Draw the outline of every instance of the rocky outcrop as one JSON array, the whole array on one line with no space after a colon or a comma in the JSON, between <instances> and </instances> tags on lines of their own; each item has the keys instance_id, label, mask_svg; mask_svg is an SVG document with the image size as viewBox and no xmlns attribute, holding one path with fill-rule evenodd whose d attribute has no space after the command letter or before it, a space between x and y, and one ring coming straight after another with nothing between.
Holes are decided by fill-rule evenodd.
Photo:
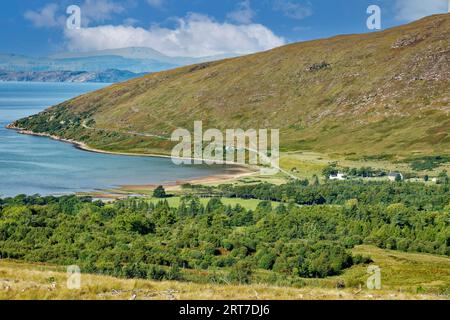
<instances>
[{"instance_id":1,"label":"rocky outcrop","mask_svg":"<svg viewBox=\"0 0 450 320\"><path fill-rule=\"evenodd\" d=\"M418 43L425 39L424 38L424 37L420 35L415 35L411 36L408 36L403 38L397 39L391 48L393 49L397 49L413 45Z\"/></svg>"},{"instance_id":2,"label":"rocky outcrop","mask_svg":"<svg viewBox=\"0 0 450 320\"><path fill-rule=\"evenodd\" d=\"M327 69L331 68L331 65L328 63L324 61L323 61L319 63L315 63L309 66L308 65L307 71L312 72L318 71L320 70Z\"/></svg>"}]
</instances>

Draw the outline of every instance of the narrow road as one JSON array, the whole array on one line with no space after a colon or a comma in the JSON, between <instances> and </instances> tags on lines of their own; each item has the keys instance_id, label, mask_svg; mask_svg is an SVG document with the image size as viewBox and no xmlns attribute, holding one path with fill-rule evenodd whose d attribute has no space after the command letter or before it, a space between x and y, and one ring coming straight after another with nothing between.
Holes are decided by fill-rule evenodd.
<instances>
[{"instance_id":1,"label":"narrow road","mask_svg":"<svg viewBox=\"0 0 450 320\"><path fill-rule=\"evenodd\" d=\"M283 169L278 165L276 160L273 160L268 157L263 153L262 153L258 150L251 148L246 148L249 152L253 152L256 153L265 164L269 164L272 168L278 170L291 178L295 180L299 179L299 178L287 171ZM152 137L161 139L166 140L170 140L170 138L163 136L154 134L134 132L135 131L117 131L109 129L99 129L90 127L86 124L86 120L82 123L82 127L89 130L99 130L111 132L118 132L137 136L148 137Z\"/></svg>"},{"instance_id":2,"label":"narrow road","mask_svg":"<svg viewBox=\"0 0 450 320\"><path fill-rule=\"evenodd\" d=\"M86 120L82 123L82 127L89 130L94 130L92 131L98 130L112 132L116 132L128 134L137 136L148 137L152 137L159 138L165 140L170 140L170 138L164 136L153 134L145 133L141 133L130 131L121 131L108 129L102 128L96 128L90 127L86 124Z\"/></svg>"}]
</instances>

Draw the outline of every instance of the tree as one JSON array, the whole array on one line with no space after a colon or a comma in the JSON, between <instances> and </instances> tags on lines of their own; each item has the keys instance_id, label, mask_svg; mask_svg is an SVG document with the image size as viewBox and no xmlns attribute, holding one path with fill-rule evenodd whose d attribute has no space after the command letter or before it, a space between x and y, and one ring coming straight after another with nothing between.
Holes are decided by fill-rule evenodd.
<instances>
[{"instance_id":1,"label":"tree","mask_svg":"<svg viewBox=\"0 0 450 320\"><path fill-rule=\"evenodd\" d=\"M439 175L438 178L438 182L441 184L448 184L449 182L449 178L447 173L444 169Z\"/></svg>"},{"instance_id":2,"label":"tree","mask_svg":"<svg viewBox=\"0 0 450 320\"><path fill-rule=\"evenodd\" d=\"M322 174L327 180L331 175L335 175L338 174L337 164L335 163L332 164L326 167L322 170Z\"/></svg>"},{"instance_id":3,"label":"tree","mask_svg":"<svg viewBox=\"0 0 450 320\"><path fill-rule=\"evenodd\" d=\"M208 214L213 212L216 211L223 209L224 206L220 198L213 198L209 200L205 209L206 213L208 213Z\"/></svg>"},{"instance_id":4,"label":"tree","mask_svg":"<svg viewBox=\"0 0 450 320\"><path fill-rule=\"evenodd\" d=\"M238 263L233 266L229 276L230 276L231 281L234 281L239 283L240 284L247 284L251 282L251 277L253 273L253 265L246 261L239 261Z\"/></svg>"},{"instance_id":5,"label":"tree","mask_svg":"<svg viewBox=\"0 0 450 320\"><path fill-rule=\"evenodd\" d=\"M282 202L276 209L276 213L279 214L286 214L288 212L284 204Z\"/></svg>"},{"instance_id":6,"label":"tree","mask_svg":"<svg viewBox=\"0 0 450 320\"><path fill-rule=\"evenodd\" d=\"M313 180L312 185L315 186L319 185L320 184L319 179L317 175L313 175Z\"/></svg>"},{"instance_id":7,"label":"tree","mask_svg":"<svg viewBox=\"0 0 450 320\"><path fill-rule=\"evenodd\" d=\"M153 197L158 198L166 198L167 196L167 195L163 186L159 186L154 190L153 195Z\"/></svg>"},{"instance_id":8,"label":"tree","mask_svg":"<svg viewBox=\"0 0 450 320\"><path fill-rule=\"evenodd\" d=\"M257 207L256 211L265 214L269 214L272 210L272 205L270 201L261 201L257 206Z\"/></svg>"},{"instance_id":9,"label":"tree","mask_svg":"<svg viewBox=\"0 0 450 320\"><path fill-rule=\"evenodd\" d=\"M264 254L260 257L260 258L258 262L258 266L263 269L267 270L271 270L275 262L277 257L274 253L269 252Z\"/></svg>"}]
</instances>

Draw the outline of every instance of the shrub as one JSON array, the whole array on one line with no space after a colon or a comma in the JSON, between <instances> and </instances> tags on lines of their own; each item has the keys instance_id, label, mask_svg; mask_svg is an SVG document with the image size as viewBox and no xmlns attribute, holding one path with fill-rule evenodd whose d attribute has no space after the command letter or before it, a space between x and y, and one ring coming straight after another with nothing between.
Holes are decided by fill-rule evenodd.
<instances>
[{"instance_id":1,"label":"shrub","mask_svg":"<svg viewBox=\"0 0 450 320\"><path fill-rule=\"evenodd\" d=\"M164 280L166 276L166 272L161 268L160 267L155 265L151 265L147 270L147 279L160 281Z\"/></svg>"},{"instance_id":2,"label":"shrub","mask_svg":"<svg viewBox=\"0 0 450 320\"><path fill-rule=\"evenodd\" d=\"M262 255L258 262L258 267L263 269L268 270L272 269L277 257L275 254L271 253L267 253L263 255Z\"/></svg>"},{"instance_id":3,"label":"shrub","mask_svg":"<svg viewBox=\"0 0 450 320\"><path fill-rule=\"evenodd\" d=\"M251 281L251 277L253 273L253 268L252 264L246 261L239 261L238 263L233 266L229 275L230 280L234 282L236 282L240 284L249 284Z\"/></svg>"},{"instance_id":4,"label":"shrub","mask_svg":"<svg viewBox=\"0 0 450 320\"><path fill-rule=\"evenodd\" d=\"M154 190L153 195L153 197L158 198L166 198L167 196L167 195L163 186L159 186Z\"/></svg>"}]
</instances>

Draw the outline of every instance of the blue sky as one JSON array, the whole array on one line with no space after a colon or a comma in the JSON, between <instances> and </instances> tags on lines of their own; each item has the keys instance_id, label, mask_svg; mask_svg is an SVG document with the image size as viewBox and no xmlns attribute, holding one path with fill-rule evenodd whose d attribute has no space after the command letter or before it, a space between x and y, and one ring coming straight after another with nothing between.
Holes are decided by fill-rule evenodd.
<instances>
[{"instance_id":1,"label":"blue sky","mask_svg":"<svg viewBox=\"0 0 450 320\"><path fill-rule=\"evenodd\" d=\"M65 51L82 51L108 49L131 46L145 46L152 47L168 55L197 56L220 54L229 52L248 53L267 49L288 43L327 37L340 34L373 32L366 27L366 21L369 16L366 12L368 5L377 5L381 8L382 29L406 23L434 13L443 13L448 11L448 0L249 0L64 0L60 1L44 0L2 1L0 13L0 52L38 56ZM82 28L78 30L68 30L65 26L67 17L66 8L72 4L81 6Z\"/></svg>"}]
</instances>

